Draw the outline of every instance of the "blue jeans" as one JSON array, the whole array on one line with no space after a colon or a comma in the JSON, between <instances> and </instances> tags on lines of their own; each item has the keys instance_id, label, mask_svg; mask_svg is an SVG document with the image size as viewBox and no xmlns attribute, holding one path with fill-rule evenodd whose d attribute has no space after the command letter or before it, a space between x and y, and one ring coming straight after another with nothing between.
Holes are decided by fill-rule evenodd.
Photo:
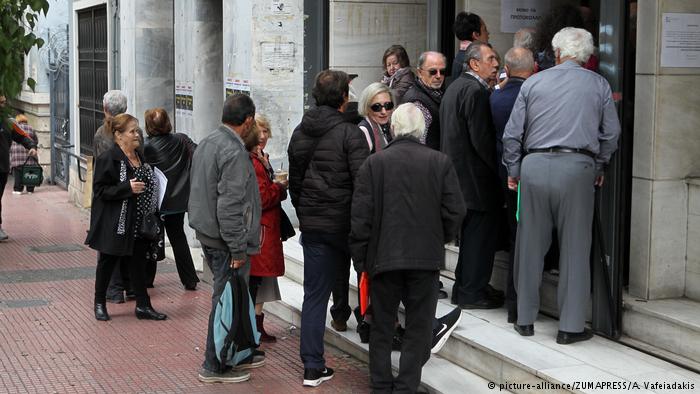
<instances>
[{"instance_id":1,"label":"blue jeans","mask_svg":"<svg viewBox=\"0 0 700 394\"><path fill-rule=\"evenodd\" d=\"M304 296L302 308L300 348L300 356L305 368L313 368L320 369L325 367L324 350L324 336L329 297L336 281L336 277L342 267L346 267L350 258L347 234L330 234L305 232L300 236L304 254Z\"/></svg>"},{"instance_id":2,"label":"blue jeans","mask_svg":"<svg viewBox=\"0 0 700 394\"><path fill-rule=\"evenodd\" d=\"M216 306L228 280L231 269L230 266L231 257L229 251L209 247L202 244L205 260L213 275L213 283L212 306L209 318L205 354L205 359L203 364L203 368L209 371L219 373L224 371L225 366L221 364L217 357L216 352L213 332L215 312ZM250 264L249 258L246 262L238 271L243 275L247 284L249 279Z\"/></svg>"}]
</instances>

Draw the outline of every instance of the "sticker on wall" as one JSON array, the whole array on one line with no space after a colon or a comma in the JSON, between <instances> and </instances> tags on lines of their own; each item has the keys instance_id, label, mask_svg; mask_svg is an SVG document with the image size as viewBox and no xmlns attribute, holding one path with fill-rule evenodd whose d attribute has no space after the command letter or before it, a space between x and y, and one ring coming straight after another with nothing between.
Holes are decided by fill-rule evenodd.
<instances>
[{"instance_id":1,"label":"sticker on wall","mask_svg":"<svg viewBox=\"0 0 700 394\"><path fill-rule=\"evenodd\" d=\"M541 18L549 12L551 3L550 0L501 0L501 32L508 33L516 33L520 28L534 27Z\"/></svg>"},{"instance_id":2,"label":"sticker on wall","mask_svg":"<svg viewBox=\"0 0 700 394\"><path fill-rule=\"evenodd\" d=\"M682 13L664 13L662 16L662 35L661 58L661 67L684 67L695 68L700 67L700 14Z\"/></svg>"},{"instance_id":3,"label":"sticker on wall","mask_svg":"<svg viewBox=\"0 0 700 394\"><path fill-rule=\"evenodd\" d=\"M296 45L292 42L261 42L261 53L263 68L271 71L280 70L293 71L296 67Z\"/></svg>"},{"instance_id":4,"label":"sticker on wall","mask_svg":"<svg viewBox=\"0 0 700 394\"><path fill-rule=\"evenodd\" d=\"M193 108L193 83L186 81L182 82L176 82L175 87L175 105L176 127L177 131L186 133L188 132L192 132Z\"/></svg>"},{"instance_id":5,"label":"sticker on wall","mask_svg":"<svg viewBox=\"0 0 700 394\"><path fill-rule=\"evenodd\" d=\"M250 95L250 81L248 80L240 79L231 77L227 77L225 81L225 99L232 95L237 94L243 94Z\"/></svg>"},{"instance_id":6,"label":"sticker on wall","mask_svg":"<svg viewBox=\"0 0 700 394\"><path fill-rule=\"evenodd\" d=\"M288 15L292 13L287 1L287 5L284 1L275 0L271 0L271 4L270 9L272 14L275 15Z\"/></svg>"}]
</instances>

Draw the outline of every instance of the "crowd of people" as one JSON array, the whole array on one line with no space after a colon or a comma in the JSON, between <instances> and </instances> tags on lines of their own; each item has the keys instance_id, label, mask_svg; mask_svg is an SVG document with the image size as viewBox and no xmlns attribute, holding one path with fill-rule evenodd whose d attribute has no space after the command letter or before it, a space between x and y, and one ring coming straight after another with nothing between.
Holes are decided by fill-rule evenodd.
<instances>
[{"instance_id":1,"label":"crowd of people","mask_svg":"<svg viewBox=\"0 0 700 394\"><path fill-rule=\"evenodd\" d=\"M539 307L539 287L547 254L558 255L560 320L556 343L568 344L589 339L592 335L585 327L585 308L590 286L589 258L595 187L602 186L605 167L616 148L620 127L608 82L596 72L595 39L584 27L586 14L576 7L555 7L538 27L517 31L512 48L501 58L489 43L488 27L476 13L458 13L453 30L461 45L452 64L441 52L423 51L413 69L406 50L400 44L389 47L382 58L383 77L362 90L356 112L349 106L351 75L339 70L324 70L316 76L312 92L314 102L292 134L288 146L289 174L274 171L264 150L273 128L248 95L236 94L225 99L220 126L197 144L183 133L173 133L167 111L159 107L145 111L145 139L137 118L127 113L126 96L115 90L104 95L105 123L95 132L93 194L90 227L86 241L98 254L95 287L94 311L96 320L110 320L106 303L136 299L135 314L138 319L164 320L168 317L152 307L147 288L153 287L158 259L162 259L165 233L173 248L179 277L185 290L196 290L198 280L183 227L185 212L213 276L213 294L204 361L198 375L202 382L238 382L250 379L250 369L265 365L265 352L256 349L234 366L217 354L215 342L215 309L233 271L243 277L251 296L255 327L264 343L277 340L264 329L263 304L282 299L276 277L284 275L283 241L295 234L281 203L289 196L296 211L304 257L304 271L300 355L304 367L303 386L318 386L335 374L325 363L323 342L329 301L332 294L331 326L344 332L353 313L348 297L351 263L365 291L354 311L361 340L370 344L370 384L374 392L416 392L429 355L438 351L459 323L462 309L492 309L507 305L508 321L521 336L532 336ZM444 267L445 243L458 242L459 255L450 302L457 306L448 315L434 318L438 299L445 296L439 272ZM35 155L36 140L25 127L2 128L0 193L9 173L5 146L12 139ZM490 285L494 256L498 249L511 250L505 292ZM391 350L401 351L398 376L392 376ZM399 303L405 306L405 328L398 319Z\"/></svg>"}]
</instances>

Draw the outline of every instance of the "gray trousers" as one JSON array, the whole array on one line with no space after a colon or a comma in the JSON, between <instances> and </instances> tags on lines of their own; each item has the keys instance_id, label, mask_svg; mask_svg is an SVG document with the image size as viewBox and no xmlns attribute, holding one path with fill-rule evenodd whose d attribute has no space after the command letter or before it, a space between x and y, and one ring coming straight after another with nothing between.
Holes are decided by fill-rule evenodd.
<instances>
[{"instance_id":1,"label":"gray trousers","mask_svg":"<svg viewBox=\"0 0 700 394\"><path fill-rule=\"evenodd\" d=\"M558 304L560 316L559 330L569 332L581 332L584 328L586 310L590 293L590 256L594 202L595 163L593 159L583 154L569 153L532 153L524 158L521 167L520 194L520 219L517 232L514 268L514 277L517 294L518 325L533 324L538 314L540 304L539 293L545 255L551 243L552 228L557 228L560 251L559 265Z\"/></svg>"}]
</instances>

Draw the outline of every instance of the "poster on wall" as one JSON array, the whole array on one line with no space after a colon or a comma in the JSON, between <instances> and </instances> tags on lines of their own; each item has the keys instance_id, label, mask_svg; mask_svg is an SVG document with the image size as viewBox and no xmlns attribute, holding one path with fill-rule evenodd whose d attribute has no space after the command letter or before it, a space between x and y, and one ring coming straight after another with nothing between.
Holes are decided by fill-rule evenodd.
<instances>
[{"instance_id":1,"label":"poster on wall","mask_svg":"<svg viewBox=\"0 0 700 394\"><path fill-rule=\"evenodd\" d=\"M295 43L291 42L261 42L261 53L263 68L271 71L280 70L293 71L296 67L296 50Z\"/></svg>"},{"instance_id":2,"label":"poster on wall","mask_svg":"<svg viewBox=\"0 0 700 394\"><path fill-rule=\"evenodd\" d=\"M225 81L225 99L232 95L237 94L245 94L250 96L250 82L251 81L232 77L227 77Z\"/></svg>"},{"instance_id":3,"label":"poster on wall","mask_svg":"<svg viewBox=\"0 0 700 394\"><path fill-rule=\"evenodd\" d=\"M549 12L551 4L551 0L501 0L501 32L506 33L516 33L520 28L534 27L541 18Z\"/></svg>"},{"instance_id":4,"label":"poster on wall","mask_svg":"<svg viewBox=\"0 0 700 394\"><path fill-rule=\"evenodd\" d=\"M176 82L175 87L175 105L176 127L178 132L183 132L185 133L192 132L193 108L193 83L186 81L182 82Z\"/></svg>"},{"instance_id":5,"label":"poster on wall","mask_svg":"<svg viewBox=\"0 0 700 394\"><path fill-rule=\"evenodd\" d=\"M682 13L664 13L662 16L662 35L661 58L661 67L686 67L695 68L700 67L700 14Z\"/></svg>"}]
</instances>

